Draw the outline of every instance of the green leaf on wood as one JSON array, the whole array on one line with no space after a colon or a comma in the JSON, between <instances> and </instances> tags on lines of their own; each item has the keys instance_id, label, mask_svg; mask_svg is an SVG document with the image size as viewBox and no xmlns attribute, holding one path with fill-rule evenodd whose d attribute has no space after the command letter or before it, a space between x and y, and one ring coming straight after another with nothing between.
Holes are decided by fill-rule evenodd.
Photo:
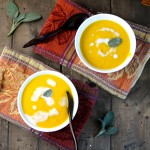
<instances>
[{"instance_id":1,"label":"green leaf on wood","mask_svg":"<svg viewBox=\"0 0 150 150\"><path fill-rule=\"evenodd\" d=\"M110 112L108 112L105 116L103 120L104 126L107 128L111 126L113 126L114 122L114 114L111 110Z\"/></svg>"},{"instance_id":2,"label":"green leaf on wood","mask_svg":"<svg viewBox=\"0 0 150 150\"><path fill-rule=\"evenodd\" d=\"M18 7L15 3L10 0L9 0L6 7L8 16L9 16L14 19L12 19L13 21L12 26L10 32L9 31L8 36L11 35L22 22L27 22L34 21L41 18L41 15L36 13L30 13L26 14L24 13L20 13Z\"/></svg>"},{"instance_id":3,"label":"green leaf on wood","mask_svg":"<svg viewBox=\"0 0 150 150\"><path fill-rule=\"evenodd\" d=\"M99 131L95 137L95 138L102 135L102 133L103 135L106 130L105 129L104 123L100 120L102 124L101 130Z\"/></svg>"},{"instance_id":4,"label":"green leaf on wood","mask_svg":"<svg viewBox=\"0 0 150 150\"><path fill-rule=\"evenodd\" d=\"M10 1L9 0L6 7L8 16L11 16L9 17L14 18L18 15L19 11L18 7L17 6L14 2Z\"/></svg>"},{"instance_id":5,"label":"green leaf on wood","mask_svg":"<svg viewBox=\"0 0 150 150\"><path fill-rule=\"evenodd\" d=\"M14 18L17 18L19 14L19 11L17 11L14 16Z\"/></svg>"},{"instance_id":6,"label":"green leaf on wood","mask_svg":"<svg viewBox=\"0 0 150 150\"><path fill-rule=\"evenodd\" d=\"M97 137L104 134L107 135L112 135L117 133L118 129L115 127L113 127L114 123L114 114L111 110L110 112L108 112L105 116L103 120L99 119L101 122L101 128L97 135L94 137Z\"/></svg>"},{"instance_id":7,"label":"green leaf on wood","mask_svg":"<svg viewBox=\"0 0 150 150\"><path fill-rule=\"evenodd\" d=\"M26 14L24 13L20 13L22 14L18 14L20 15L14 20L16 24L23 20L26 16Z\"/></svg>"},{"instance_id":8,"label":"green leaf on wood","mask_svg":"<svg viewBox=\"0 0 150 150\"><path fill-rule=\"evenodd\" d=\"M42 16L40 14L34 13L29 13L25 15L27 16L21 21L24 22L28 22L40 19Z\"/></svg>"},{"instance_id":9,"label":"green leaf on wood","mask_svg":"<svg viewBox=\"0 0 150 150\"><path fill-rule=\"evenodd\" d=\"M51 97L52 93L52 91L53 90L50 89L46 90L43 94L44 97Z\"/></svg>"},{"instance_id":10,"label":"green leaf on wood","mask_svg":"<svg viewBox=\"0 0 150 150\"><path fill-rule=\"evenodd\" d=\"M107 129L104 133L104 134L108 135L112 135L117 133L118 131L119 130L115 127L111 127Z\"/></svg>"},{"instance_id":11,"label":"green leaf on wood","mask_svg":"<svg viewBox=\"0 0 150 150\"><path fill-rule=\"evenodd\" d=\"M113 39L109 40L108 45L111 47L116 47L122 43L122 39L118 37L116 38L111 38Z\"/></svg>"}]
</instances>

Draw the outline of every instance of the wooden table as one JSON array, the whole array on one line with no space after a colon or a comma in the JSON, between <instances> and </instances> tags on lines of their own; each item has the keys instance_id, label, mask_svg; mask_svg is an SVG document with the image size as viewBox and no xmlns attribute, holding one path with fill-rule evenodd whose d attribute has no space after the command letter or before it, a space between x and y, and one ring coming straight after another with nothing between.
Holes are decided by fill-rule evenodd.
<instances>
[{"instance_id":1,"label":"wooden table","mask_svg":"<svg viewBox=\"0 0 150 150\"><path fill-rule=\"evenodd\" d=\"M93 110L86 126L82 132L80 137L78 141L79 145L79 150L150 150L150 89L150 60L146 65L144 70L140 78L136 84L130 92L126 100L120 99L114 96L100 88L100 95L98 100ZM35 36L41 29L49 14L52 10L56 4L56 0L15 0L19 7L20 11L31 12L37 12L41 13L43 17L40 21L29 23L24 23L18 28L13 36L7 37L7 34L10 28L11 20L7 17L5 8L7 0L0 0L0 53L2 50L5 44L6 45L16 50L28 55L32 56L37 59L42 61L46 64L51 66L65 74L70 75L76 78L85 82L88 82L88 80L82 76L48 60L37 55L32 52L32 48L24 49L22 48L23 44ZM150 7L142 6L139 0L83 0L76 0L81 6L88 7L94 10L102 12L111 13L115 14L127 20L143 25L150 27ZM30 133L0 118L0 150L58 150L58 148L44 141L39 139ZM93 138L99 129L99 127L95 120L98 118L102 118L106 112L112 110L115 114L115 126L119 128L119 133L113 136L102 136L96 139Z\"/></svg>"}]
</instances>

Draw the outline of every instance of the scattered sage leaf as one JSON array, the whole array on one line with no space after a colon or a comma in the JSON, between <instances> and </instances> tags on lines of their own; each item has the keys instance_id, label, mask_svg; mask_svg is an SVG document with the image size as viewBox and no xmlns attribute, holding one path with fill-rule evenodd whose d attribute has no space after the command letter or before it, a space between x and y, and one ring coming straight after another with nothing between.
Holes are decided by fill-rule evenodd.
<instances>
[{"instance_id":1,"label":"scattered sage leaf","mask_svg":"<svg viewBox=\"0 0 150 150\"><path fill-rule=\"evenodd\" d=\"M97 134L95 137L96 139L99 135L100 136L106 132L104 131L106 131L104 127L102 127L102 128Z\"/></svg>"},{"instance_id":2,"label":"scattered sage leaf","mask_svg":"<svg viewBox=\"0 0 150 150\"><path fill-rule=\"evenodd\" d=\"M53 90L50 89L46 90L43 94L44 97L50 97L52 95L52 91Z\"/></svg>"},{"instance_id":3,"label":"scattered sage leaf","mask_svg":"<svg viewBox=\"0 0 150 150\"><path fill-rule=\"evenodd\" d=\"M111 38L113 39L109 40L108 45L111 47L116 47L122 43L122 39L118 37L116 38Z\"/></svg>"},{"instance_id":4,"label":"scattered sage leaf","mask_svg":"<svg viewBox=\"0 0 150 150\"><path fill-rule=\"evenodd\" d=\"M117 133L118 131L119 130L115 127L111 127L107 129L104 133L104 134L108 135L112 135Z\"/></svg>"},{"instance_id":5,"label":"scattered sage leaf","mask_svg":"<svg viewBox=\"0 0 150 150\"><path fill-rule=\"evenodd\" d=\"M17 18L19 14L19 11L17 11L14 16L14 18Z\"/></svg>"},{"instance_id":6,"label":"scattered sage leaf","mask_svg":"<svg viewBox=\"0 0 150 150\"><path fill-rule=\"evenodd\" d=\"M101 125L101 129L97 134L95 137L95 138L103 134L106 130L105 131L105 126L102 120L101 119L97 119L102 123Z\"/></svg>"},{"instance_id":7,"label":"scattered sage leaf","mask_svg":"<svg viewBox=\"0 0 150 150\"><path fill-rule=\"evenodd\" d=\"M21 21L24 22L28 22L40 19L42 16L40 14L34 13L29 13L25 15L27 16Z\"/></svg>"},{"instance_id":8,"label":"scattered sage leaf","mask_svg":"<svg viewBox=\"0 0 150 150\"><path fill-rule=\"evenodd\" d=\"M111 110L110 112L108 112L105 116L103 120L103 125L104 123L105 128L109 128L109 127L113 126L114 120L114 114Z\"/></svg>"},{"instance_id":9,"label":"scattered sage leaf","mask_svg":"<svg viewBox=\"0 0 150 150\"><path fill-rule=\"evenodd\" d=\"M13 23L10 31L8 34L9 37L16 29L20 24L22 22L20 22L16 24Z\"/></svg>"},{"instance_id":10,"label":"scattered sage leaf","mask_svg":"<svg viewBox=\"0 0 150 150\"><path fill-rule=\"evenodd\" d=\"M19 10L17 6L14 2L10 1L9 0L6 7L8 16L12 17L10 18L15 18L19 12Z\"/></svg>"},{"instance_id":11,"label":"scattered sage leaf","mask_svg":"<svg viewBox=\"0 0 150 150\"><path fill-rule=\"evenodd\" d=\"M15 19L15 20L16 25L18 23L26 17L26 14L24 13L20 13L18 17Z\"/></svg>"}]
</instances>

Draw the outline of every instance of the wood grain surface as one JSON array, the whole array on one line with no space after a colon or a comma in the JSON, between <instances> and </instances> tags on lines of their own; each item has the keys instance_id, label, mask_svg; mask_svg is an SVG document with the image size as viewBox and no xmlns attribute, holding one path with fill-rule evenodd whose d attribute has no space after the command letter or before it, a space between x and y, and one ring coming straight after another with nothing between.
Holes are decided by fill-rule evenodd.
<instances>
[{"instance_id":1,"label":"wood grain surface","mask_svg":"<svg viewBox=\"0 0 150 150\"><path fill-rule=\"evenodd\" d=\"M100 91L100 95L98 100L95 105L87 124L81 134L78 140L79 146L79 150L150 150L150 91L149 93L150 85L150 60L146 65L144 70L140 78L136 84L131 91L129 95L126 100L122 100L110 94L104 90L99 87ZM15 0L19 7L20 11L31 12L36 12L41 13L43 17L41 20L29 23L25 23L19 26L13 36L7 37L7 33L9 32L11 24L11 19L7 15L6 10L6 6L7 0L0 0L0 54L5 44L6 45L18 51L31 56L37 59L42 61L46 64L65 74L65 75L69 75L77 79L81 80L90 85L96 86L84 77L70 70L33 53L32 48L23 49L22 47L25 43L31 39L38 33L39 33L43 25L56 3L56 0L45 0L41 1L37 0ZM89 8L96 12L112 13L121 17L125 19L145 26L150 27L150 7L145 6L140 3L140 0L81 0L73 0L77 3L84 7ZM58 148L50 144L45 141L39 139L30 133L0 118L0 150L59 150ZM110 110L114 111L115 115L115 126L119 128L118 134L111 136L102 136L96 139L92 137L98 132L100 127L97 119L102 117Z\"/></svg>"}]
</instances>

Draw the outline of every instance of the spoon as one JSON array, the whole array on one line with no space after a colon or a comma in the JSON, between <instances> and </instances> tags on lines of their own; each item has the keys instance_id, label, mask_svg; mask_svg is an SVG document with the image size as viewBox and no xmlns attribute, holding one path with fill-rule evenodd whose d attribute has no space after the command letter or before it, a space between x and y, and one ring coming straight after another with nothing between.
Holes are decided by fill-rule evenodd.
<instances>
[{"instance_id":1,"label":"spoon","mask_svg":"<svg viewBox=\"0 0 150 150\"><path fill-rule=\"evenodd\" d=\"M66 94L67 92L68 102L68 110L69 120L69 124L72 135L74 142L75 150L78 150L77 140L76 139L74 131L72 126L72 122L73 112L74 104L73 99L69 92L67 90Z\"/></svg>"},{"instance_id":2,"label":"spoon","mask_svg":"<svg viewBox=\"0 0 150 150\"><path fill-rule=\"evenodd\" d=\"M59 28L53 31L52 31L40 36L38 36L31 40L22 47L24 48L37 44L41 43L45 41L51 37L64 30L74 30L78 29L78 28L84 20L88 18L90 16L84 13L79 13L77 14L76 14L72 16Z\"/></svg>"}]
</instances>

